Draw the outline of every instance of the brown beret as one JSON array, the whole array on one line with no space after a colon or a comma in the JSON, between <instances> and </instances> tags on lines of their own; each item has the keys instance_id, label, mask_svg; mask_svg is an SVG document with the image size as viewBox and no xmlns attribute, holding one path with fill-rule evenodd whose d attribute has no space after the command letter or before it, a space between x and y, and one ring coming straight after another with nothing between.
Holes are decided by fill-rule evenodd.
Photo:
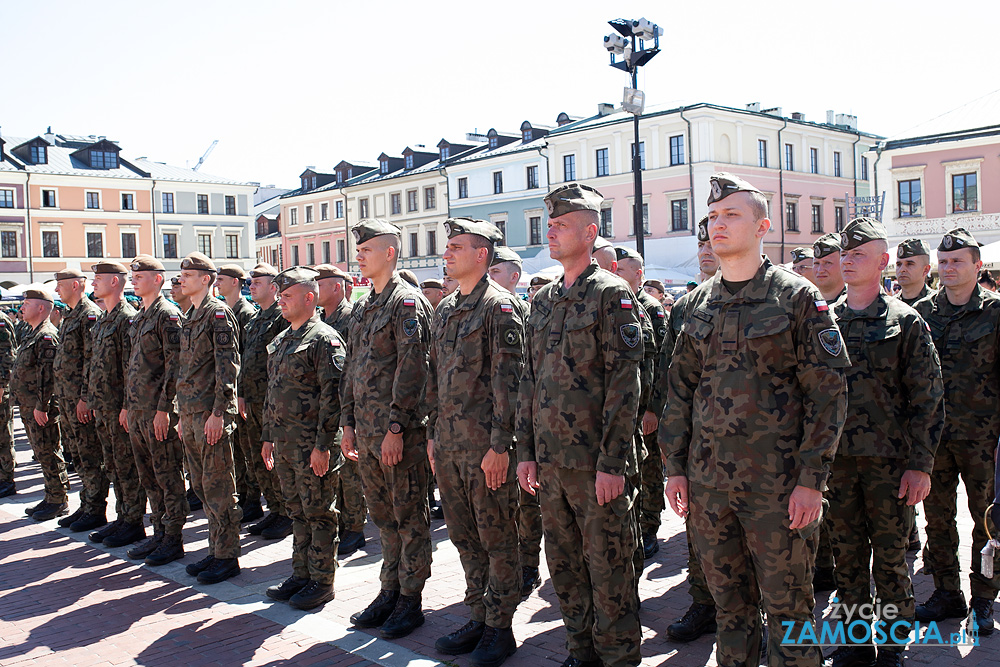
<instances>
[{"instance_id":1,"label":"brown beret","mask_svg":"<svg viewBox=\"0 0 1000 667\"><path fill-rule=\"evenodd\" d=\"M420 288L423 289L431 288L436 289L443 289L443 285L441 281L436 279L429 279L424 281L420 284Z\"/></svg>"},{"instance_id":2,"label":"brown beret","mask_svg":"<svg viewBox=\"0 0 1000 667\"><path fill-rule=\"evenodd\" d=\"M218 275L223 275L241 280L244 280L248 277L246 272L243 267L236 264L227 264L220 267L218 271Z\"/></svg>"},{"instance_id":3,"label":"brown beret","mask_svg":"<svg viewBox=\"0 0 1000 667\"><path fill-rule=\"evenodd\" d=\"M215 273L217 270L213 262L205 255L199 252L193 252L182 260L181 265L181 270L197 270Z\"/></svg>"},{"instance_id":4,"label":"brown beret","mask_svg":"<svg viewBox=\"0 0 1000 667\"><path fill-rule=\"evenodd\" d=\"M125 274L129 271L125 266L120 263L111 261L104 261L96 264L92 265L92 269L95 274Z\"/></svg>"},{"instance_id":5,"label":"brown beret","mask_svg":"<svg viewBox=\"0 0 1000 667\"><path fill-rule=\"evenodd\" d=\"M85 278L85 275L77 269L71 268L66 268L55 273L55 280L72 279L78 279Z\"/></svg>"},{"instance_id":6,"label":"brown beret","mask_svg":"<svg viewBox=\"0 0 1000 667\"><path fill-rule=\"evenodd\" d=\"M165 271L165 268L159 260L149 255L138 255L133 260L130 266L132 271Z\"/></svg>"},{"instance_id":7,"label":"brown beret","mask_svg":"<svg viewBox=\"0 0 1000 667\"><path fill-rule=\"evenodd\" d=\"M335 265L327 264L321 264L314 267L314 270L319 273L317 280L320 280L328 278L338 278L352 282L352 279L350 275Z\"/></svg>"},{"instance_id":8,"label":"brown beret","mask_svg":"<svg viewBox=\"0 0 1000 667\"><path fill-rule=\"evenodd\" d=\"M181 283L180 278L179 276L175 276L171 278L171 284L174 285L180 285Z\"/></svg>"},{"instance_id":9,"label":"brown beret","mask_svg":"<svg viewBox=\"0 0 1000 667\"><path fill-rule=\"evenodd\" d=\"M278 272L273 266L265 262L259 264L249 271L250 278L265 277L273 277L277 276Z\"/></svg>"},{"instance_id":10,"label":"brown beret","mask_svg":"<svg viewBox=\"0 0 1000 667\"><path fill-rule=\"evenodd\" d=\"M23 297L25 300L32 299L44 300L54 304L54 298L48 293L42 290L36 289L28 289L23 293Z\"/></svg>"},{"instance_id":11,"label":"brown beret","mask_svg":"<svg viewBox=\"0 0 1000 667\"><path fill-rule=\"evenodd\" d=\"M552 282L552 279L547 277L541 276L536 276L530 279L529 286L531 287L542 286Z\"/></svg>"},{"instance_id":12,"label":"brown beret","mask_svg":"<svg viewBox=\"0 0 1000 667\"><path fill-rule=\"evenodd\" d=\"M657 279L649 279L644 282L643 287L651 287L658 290L662 293L666 293L665 287L663 282Z\"/></svg>"}]
</instances>

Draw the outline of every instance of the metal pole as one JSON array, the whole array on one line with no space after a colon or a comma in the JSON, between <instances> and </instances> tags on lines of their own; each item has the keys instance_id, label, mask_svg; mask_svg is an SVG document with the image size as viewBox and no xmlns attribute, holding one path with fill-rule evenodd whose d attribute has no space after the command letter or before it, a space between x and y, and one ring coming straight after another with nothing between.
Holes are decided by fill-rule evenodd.
<instances>
[{"instance_id":1,"label":"metal pole","mask_svg":"<svg viewBox=\"0 0 1000 667\"><path fill-rule=\"evenodd\" d=\"M644 259L644 234L642 210L643 211L641 166L640 157L639 114L634 114L634 138L632 164L634 180L634 210L633 214L637 253ZM637 67L630 62L632 85L633 89L637 89ZM632 41L633 55L636 48L636 38L633 34Z\"/></svg>"}]
</instances>

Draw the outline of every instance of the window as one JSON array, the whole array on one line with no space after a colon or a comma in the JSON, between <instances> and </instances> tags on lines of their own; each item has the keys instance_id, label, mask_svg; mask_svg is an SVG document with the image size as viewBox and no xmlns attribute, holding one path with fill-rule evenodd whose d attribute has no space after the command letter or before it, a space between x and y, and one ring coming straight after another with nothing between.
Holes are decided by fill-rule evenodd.
<instances>
[{"instance_id":1,"label":"window","mask_svg":"<svg viewBox=\"0 0 1000 667\"><path fill-rule=\"evenodd\" d=\"M118 166L117 153L112 151L100 151L90 150L90 157L91 167L97 169L116 169Z\"/></svg>"},{"instance_id":2,"label":"window","mask_svg":"<svg viewBox=\"0 0 1000 667\"><path fill-rule=\"evenodd\" d=\"M502 237L495 245L499 246L506 245L506 220L498 220L494 223L500 232Z\"/></svg>"},{"instance_id":3,"label":"window","mask_svg":"<svg viewBox=\"0 0 1000 667\"><path fill-rule=\"evenodd\" d=\"M100 192L86 192L86 209L100 209Z\"/></svg>"},{"instance_id":4,"label":"window","mask_svg":"<svg viewBox=\"0 0 1000 667\"><path fill-rule=\"evenodd\" d=\"M299 266L299 248L297 245L291 247L292 255L292 266Z\"/></svg>"},{"instance_id":5,"label":"window","mask_svg":"<svg viewBox=\"0 0 1000 667\"><path fill-rule=\"evenodd\" d=\"M42 231L42 256L48 258L60 257L60 252L59 231Z\"/></svg>"},{"instance_id":6,"label":"window","mask_svg":"<svg viewBox=\"0 0 1000 667\"><path fill-rule=\"evenodd\" d=\"M163 233L163 254L164 258L178 258L177 241L177 234L173 233Z\"/></svg>"},{"instance_id":7,"label":"window","mask_svg":"<svg viewBox=\"0 0 1000 667\"><path fill-rule=\"evenodd\" d=\"M576 177L575 154L563 155L564 182L574 181Z\"/></svg>"},{"instance_id":8,"label":"window","mask_svg":"<svg viewBox=\"0 0 1000 667\"><path fill-rule=\"evenodd\" d=\"M386 160L380 162L380 174L384 175L389 173L389 162Z\"/></svg>"},{"instance_id":9,"label":"window","mask_svg":"<svg viewBox=\"0 0 1000 667\"><path fill-rule=\"evenodd\" d=\"M412 153L411 155L409 155L405 156L405 168L408 169L412 169L414 165L414 161Z\"/></svg>"},{"instance_id":10,"label":"window","mask_svg":"<svg viewBox=\"0 0 1000 667\"><path fill-rule=\"evenodd\" d=\"M360 198L359 201L359 215L361 219L365 219L369 218L369 198Z\"/></svg>"},{"instance_id":11,"label":"window","mask_svg":"<svg viewBox=\"0 0 1000 667\"><path fill-rule=\"evenodd\" d=\"M307 205L305 208L305 223L314 223L313 207L312 205Z\"/></svg>"},{"instance_id":12,"label":"window","mask_svg":"<svg viewBox=\"0 0 1000 667\"><path fill-rule=\"evenodd\" d=\"M233 216L237 214L236 209L236 200L235 196L226 195L224 200L225 202L225 214L228 215Z\"/></svg>"},{"instance_id":13,"label":"window","mask_svg":"<svg viewBox=\"0 0 1000 667\"><path fill-rule=\"evenodd\" d=\"M953 212L959 212L974 211L978 210L977 187L977 173L967 173L965 174L957 174L952 176L953 201Z\"/></svg>"},{"instance_id":14,"label":"window","mask_svg":"<svg viewBox=\"0 0 1000 667\"><path fill-rule=\"evenodd\" d=\"M4 258L17 258L17 233L13 231L2 231L0 234L0 255Z\"/></svg>"},{"instance_id":15,"label":"window","mask_svg":"<svg viewBox=\"0 0 1000 667\"><path fill-rule=\"evenodd\" d=\"M417 190L411 190L407 192L407 212L416 212L418 209L418 195Z\"/></svg>"},{"instance_id":16,"label":"window","mask_svg":"<svg viewBox=\"0 0 1000 667\"><path fill-rule=\"evenodd\" d=\"M642 203L642 215L643 235L649 235L649 212L647 203ZM632 230L629 236L635 236L634 213L634 208L633 211L633 215Z\"/></svg>"},{"instance_id":17,"label":"window","mask_svg":"<svg viewBox=\"0 0 1000 667\"><path fill-rule=\"evenodd\" d=\"M392 215L397 215L401 214L402 210L401 201L401 195L398 193L392 193L390 196L390 210Z\"/></svg>"},{"instance_id":18,"label":"window","mask_svg":"<svg viewBox=\"0 0 1000 667\"><path fill-rule=\"evenodd\" d=\"M271 248L271 262L272 266L279 267L279 271L283 265L281 261L281 257L278 248Z\"/></svg>"},{"instance_id":19,"label":"window","mask_svg":"<svg viewBox=\"0 0 1000 667\"><path fill-rule=\"evenodd\" d=\"M50 208L54 208L57 206L56 195L56 191L49 189L42 189L42 207Z\"/></svg>"},{"instance_id":20,"label":"window","mask_svg":"<svg viewBox=\"0 0 1000 667\"><path fill-rule=\"evenodd\" d=\"M341 263L345 262L346 256L346 251L345 242L342 238L337 241L337 262Z\"/></svg>"},{"instance_id":21,"label":"window","mask_svg":"<svg viewBox=\"0 0 1000 667\"><path fill-rule=\"evenodd\" d=\"M321 221L325 221L329 219L329 203L321 203Z\"/></svg>"},{"instance_id":22,"label":"window","mask_svg":"<svg viewBox=\"0 0 1000 667\"><path fill-rule=\"evenodd\" d=\"M0 192L0 208L14 208L14 191L7 189L2 189Z\"/></svg>"},{"instance_id":23,"label":"window","mask_svg":"<svg viewBox=\"0 0 1000 667\"><path fill-rule=\"evenodd\" d=\"M427 233L427 255L432 256L437 254L436 249L436 230L429 230Z\"/></svg>"},{"instance_id":24,"label":"window","mask_svg":"<svg viewBox=\"0 0 1000 667\"><path fill-rule=\"evenodd\" d=\"M174 197L173 193L162 193L161 197L162 201L162 213L174 213Z\"/></svg>"},{"instance_id":25,"label":"window","mask_svg":"<svg viewBox=\"0 0 1000 667\"><path fill-rule=\"evenodd\" d=\"M440 149L440 160L442 161L447 160L450 156L450 146L442 146Z\"/></svg>"},{"instance_id":26,"label":"window","mask_svg":"<svg viewBox=\"0 0 1000 667\"><path fill-rule=\"evenodd\" d=\"M295 226L298 224L297 215L297 208L290 208L289 211L289 226Z\"/></svg>"},{"instance_id":27,"label":"window","mask_svg":"<svg viewBox=\"0 0 1000 667\"><path fill-rule=\"evenodd\" d=\"M670 165L673 166L683 164L685 163L684 146L684 135L677 135L669 138L670 148Z\"/></svg>"},{"instance_id":28,"label":"window","mask_svg":"<svg viewBox=\"0 0 1000 667\"><path fill-rule=\"evenodd\" d=\"M758 139L758 152L759 166L764 168L768 167L767 141L763 139Z\"/></svg>"},{"instance_id":29,"label":"window","mask_svg":"<svg viewBox=\"0 0 1000 667\"><path fill-rule=\"evenodd\" d=\"M609 238L613 237L613 221L612 210L609 206L601 209L600 214L600 219L599 232L602 237Z\"/></svg>"},{"instance_id":30,"label":"window","mask_svg":"<svg viewBox=\"0 0 1000 667\"><path fill-rule=\"evenodd\" d=\"M640 170L645 170L645 155L644 142L639 142L639 158ZM631 146L631 158L634 159L635 155L635 146L634 142Z\"/></svg>"},{"instance_id":31,"label":"window","mask_svg":"<svg viewBox=\"0 0 1000 667\"><path fill-rule=\"evenodd\" d=\"M684 199L682 200L673 200L671 203L671 230L674 231L688 230L688 201Z\"/></svg>"},{"instance_id":32,"label":"window","mask_svg":"<svg viewBox=\"0 0 1000 667\"><path fill-rule=\"evenodd\" d=\"M609 175L609 150L606 148L596 150L596 176L599 177Z\"/></svg>"},{"instance_id":33,"label":"window","mask_svg":"<svg viewBox=\"0 0 1000 667\"><path fill-rule=\"evenodd\" d=\"M920 215L921 200L920 183L919 179L900 181L898 185L899 217L911 217Z\"/></svg>"},{"instance_id":34,"label":"window","mask_svg":"<svg viewBox=\"0 0 1000 667\"><path fill-rule=\"evenodd\" d=\"M809 148L810 160L810 173L817 174L819 173L819 169L818 148Z\"/></svg>"},{"instance_id":35,"label":"window","mask_svg":"<svg viewBox=\"0 0 1000 667\"><path fill-rule=\"evenodd\" d=\"M104 258L103 245L103 234L99 232L86 232L87 254L87 258Z\"/></svg>"},{"instance_id":36,"label":"window","mask_svg":"<svg viewBox=\"0 0 1000 667\"><path fill-rule=\"evenodd\" d=\"M436 205L436 187L429 187L424 189L425 206L425 210L435 209Z\"/></svg>"},{"instance_id":37,"label":"window","mask_svg":"<svg viewBox=\"0 0 1000 667\"><path fill-rule=\"evenodd\" d=\"M212 257L212 234L198 234L197 241L198 251L202 253L208 257Z\"/></svg>"},{"instance_id":38,"label":"window","mask_svg":"<svg viewBox=\"0 0 1000 667\"><path fill-rule=\"evenodd\" d=\"M209 214L209 199L208 195L203 194L199 194L197 197L197 214Z\"/></svg>"},{"instance_id":39,"label":"window","mask_svg":"<svg viewBox=\"0 0 1000 667\"><path fill-rule=\"evenodd\" d=\"M135 210L134 201L134 195L129 193L121 193L121 210Z\"/></svg>"},{"instance_id":40,"label":"window","mask_svg":"<svg viewBox=\"0 0 1000 667\"><path fill-rule=\"evenodd\" d=\"M330 243L329 241L322 241L322 259L323 263L330 263L331 260Z\"/></svg>"},{"instance_id":41,"label":"window","mask_svg":"<svg viewBox=\"0 0 1000 667\"><path fill-rule=\"evenodd\" d=\"M226 258L231 259L238 259L240 255L239 250L239 236L235 234L225 234L226 252Z\"/></svg>"},{"instance_id":42,"label":"window","mask_svg":"<svg viewBox=\"0 0 1000 667\"><path fill-rule=\"evenodd\" d=\"M794 148L792 144L785 144L785 170L790 171L794 171Z\"/></svg>"},{"instance_id":43,"label":"window","mask_svg":"<svg viewBox=\"0 0 1000 667\"><path fill-rule=\"evenodd\" d=\"M461 199L468 198L468 177L462 177L457 180L458 188L458 198Z\"/></svg>"},{"instance_id":44,"label":"window","mask_svg":"<svg viewBox=\"0 0 1000 667\"><path fill-rule=\"evenodd\" d=\"M524 143L532 141L532 129L526 129L522 131L522 139Z\"/></svg>"},{"instance_id":45,"label":"window","mask_svg":"<svg viewBox=\"0 0 1000 667\"><path fill-rule=\"evenodd\" d=\"M335 217L338 219L342 219L344 216L344 205L343 201L335 201Z\"/></svg>"},{"instance_id":46,"label":"window","mask_svg":"<svg viewBox=\"0 0 1000 667\"><path fill-rule=\"evenodd\" d=\"M793 202L786 202L786 227L787 231L798 232L798 224L796 215L797 209L797 205Z\"/></svg>"},{"instance_id":47,"label":"window","mask_svg":"<svg viewBox=\"0 0 1000 667\"><path fill-rule=\"evenodd\" d=\"M315 252L313 243L307 243L306 247L307 265L311 266L315 265Z\"/></svg>"},{"instance_id":48,"label":"window","mask_svg":"<svg viewBox=\"0 0 1000 667\"><path fill-rule=\"evenodd\" d=\"M833 154L834 168L834 177L842 177L842 166L841 153L835 150Z\"/></svg>"},{"instance_id":49,"label":"window","mask_svg":"<svg viewBox=\"0 0 1000 667\"><path fill-rule=\"evenodd\" d=\"M489 138L488 145L489 145L489 149L496 149L499 145L498 141L498 137L494 136Z\"/></svg>"},{"instance_id":50,"label":"window","mask_svg":"<svg viewBox=\"0 0 1000 667\"><path fill-rule=\"evenodd\" d=\"M823 233L823 229L821 213L821 205L817 204L811 204L811 211L812 233Z\"/></svg>"},{"instance_id":51,"label":"window","mask_svg":"<svg viewBox=\"0 0 1000 667\"><path fill-rule=\"evenodd\" d=\"M122 259L128 259L133 258L137 255L136 248L136 234L129 232L122 232L121 237Z\"/></svg>"},{"instance_id":52,"label":"window","mask_svg":"<svg viewBox=\"0 0 1000 667\"><path fill-rule=\"evenodd\" d=\"M862 155L860 159L861 173L861 180L869 180L869 169L868 158Z\"/></svg>"},{"instance_id":53,"label":"window","mask_svg":"<svg viewBox=\"0 0 1000 667\"><path fill-rule=\"evenodd\" d=\"M409 235L409 257L418 257L418 233L412 231Z\"/></svg>"},{"instance_id":54,"label":"window","mask_svg":"<svg viewBox=\"0 0 1000 667\"><path fill-rule=\"evenodd\" d=\"M530 245L539 245L542 243L541 222L541 216L532 216L529 218L530 238Z\"/></svg>"},{"instance_id":55,"label":"window","mask_svg":"<svg viewBox=\"0 0 1000 667\"><path fill-rule=\"evenodd\" d=\"M526 168L526 173L527 189L534 189L539 187L538 178L538 167L533 165Z\"/></svg>"},{"instance_id":56,"label":"window","mask_svg":"<svg viewBox=\"0 0 1000 667\"><path fill-rule=\"evenodd\" d=\"M30 147L30 159L33 164L47 164L47 147L45 146L36 145Z\"/></svg>"},{"instance_id":57,"label":"window","mask_svg":"<svg viewBox=\"0 0 1000 667\"><path fill-rule=\"evenodd\" d=\"M835 218L835 232L842 232L844 227L844 206L837 206L834 208Z\"/></svg>"},{"instance_id":58,"label":"window","mask_svg":"<svg viewBox=\"0 0 1000 667\"><path fill-rule=\"evenodd\" d=\"M503 193L503 176L502 171L498 171L492 173L494 194L499 194Z\"/></svg>"}]
</instances>

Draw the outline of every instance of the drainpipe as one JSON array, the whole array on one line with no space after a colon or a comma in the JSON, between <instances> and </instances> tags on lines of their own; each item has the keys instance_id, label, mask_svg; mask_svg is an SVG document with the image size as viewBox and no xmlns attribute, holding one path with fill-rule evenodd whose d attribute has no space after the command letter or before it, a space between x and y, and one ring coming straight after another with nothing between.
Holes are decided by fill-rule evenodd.
<instances>
[{"instance_id":1,"label":"drainpipe","mask_svg":"<svg viewBox=\"0 0 1000 667\"><path fill-rule=\"evenodd\" d=\"M26 218L27 259L28 259L29 284L34 283L33 267L32 240L30 220L31 212L30 183L30 178L31 172L27 172L26 175L27 176L25 188Z\"/></svg>"},{"instance_id":2,"label":"drainpipe","mask_svg":"<svg viewBox=\"0 0 1000 667\"><path fill-rule=\"evenodd\" d=\"M345 260L347 267L347 273L350 273L351 261L351 256L349 243L350 233L347 210L346 194L343 187L339 187L337 190L341 197L343 197L344 216L345 244ZM283 247L281 247L281 251L283 254ZM283 246L283 242L281 242L281 246Z\"/></svg>"},{"instance_id":3,"label":"drainpipe","mask_svg":"<svg viewBox=\"0 0 1000 667\"><path fill-rule=\"evenodd\" d=\"M873 183L874 185L872 194L875 196L879 196L878 181L878 174L877 167L881 157L882 151L884 147L884 142L877 142L875 148L877 157L873 165Z\"/></svg>"},{"instance_id":4,"label":"drainpipe","mask_svg":"<svg viewBox=\"0 0 1000 667\"><path fill-rule=\"evenodd\" d=\"M787 118L783 118L783 126L778 132L778 152L779 174L779 206L781 230L780 263L784 264L785 250L785 233L786 229L785 220L785 207L783 191L783 166L782 153L783 145L781 139L781 134L783 130L787 128Z\"/></svg>"},{"instance_id":5,"label":"drainpipe","mask_svg":"<svg viewBox=\"0 0 1000 667\"><path fill-rule=\"evenodd\" d=\"M856 198L858 194L857 162L856 146L860 140L860 133L857 133L857 139L852 144L853 172L853 194Z\"/></svg>"},{"instance_id":6,"label":"drainpipe","mask_svg":"<svg viewBox=\"0 0 1000 667\"><path fill-rule=\"evenodd\" d=\"M446 208L446 217L450 218L450 190L446 165L442 164L438 169L439 173L444 179ZM435 248L435 252L438 253L438 248ZM440 254L443 260L443 252ZM441 240L446 241L446 238ZM443 274L443 267L442 269L442 276Z\"/></svg>"},{"instance_id":7,"label":"drainpipe","mask_svg":"<svg viewBox=\"0 0 1000 667\"><path fill-rule=\"evenodd\" d=\"M692 237L697 234L696 230L697 220L695 219L694 198L693 167L693 153L691 137L691 122L683 116L687 107L681 107L680 116L687 126L687 144L689 180L689 188L691 205L690 216L690 228Z\"/></svg>"},{"instance_id":8,"label":"drainpipe","mask_svg":"<svg viewBox=\"0 0 1000 667\"><path fill-rule=\"evenodd\" d=\"M152 237L152 254L155 258L157 255L157 245L156 240L158 236L155 219L155 190L156 182L154 178L152 181L151 194L151 225L152 229L151 233ZM161 250L161 255L166 253Z\"/></svg>"}]
</instances>

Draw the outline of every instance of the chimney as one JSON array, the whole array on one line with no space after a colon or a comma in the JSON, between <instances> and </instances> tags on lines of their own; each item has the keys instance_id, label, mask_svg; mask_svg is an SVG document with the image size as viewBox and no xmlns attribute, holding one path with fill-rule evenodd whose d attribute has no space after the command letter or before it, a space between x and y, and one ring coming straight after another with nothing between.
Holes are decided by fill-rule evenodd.
<instances>
[{"instance_id":1,"label":"chimney","mask_svg":"<svg viewBox=\"0 0 1000 667\"><path fill-rule=\"evenodd\" d=\"M55 135L53 134L51 126L48 126L47 130L44 136L47 142L51 145L55 145Z\"/></svg>"},{"instance_id":2,"label":"chimney","mask_svg":"<svg viewBox=\"0 0 1000 667\"><path fill-rule=\"evenodd\" d=\"M316 167L313 165L308 165L306 168L306 170L315 170Z\"/></svg>"},{"instance_id":3,"label":"chimney","mask_svg":"<svg viewBox=\"0 0 1000 667\"><path fill-rule=\"evenodd\" d=\"M782 116L782 107L772 107L774 108L763 109L762 113L769 115L780 117Z\"/></svg>"},{"instance_id":4,"label":"chimney","mask_svg":"<svg viewBox=\"0 0 1000 667\"><path fill-rule=\"evenodd\" d=\"M608 115L612 113L614 109L614 105L610 103L598 103L598 115L603 117Z\"/></svg>"},{"instance_id":5,"label":"chimney","mask_svg":"<svg viewBox=\"0 0 1000 667\"><path fill-rule=\"evenodd\" d=\"M826 123L830 125L835 125L835 114L833 110L827 110L826 115Z\"/></svg>"},{"instance_id":6,"label":"chimney","mask_svg":"<svg viewBox=\"0 0 1000 667\"><path fill-rule=\"evenodd\" d=\"M802 121L806 121L805 115L804 113L798 112L792 112L791 116L792 120Z\"/></svg>"},{"instance_id":7,"label":"chimney","mask_svg":"<svg viewBox=\"0 0 1000 667\"><path fill-rule=\"evenodd\" d=\"M759 113L761 109L759 101L752 103L746 104L746 110L751 112L755 112Z\"/></svg>"}]
</instances>

